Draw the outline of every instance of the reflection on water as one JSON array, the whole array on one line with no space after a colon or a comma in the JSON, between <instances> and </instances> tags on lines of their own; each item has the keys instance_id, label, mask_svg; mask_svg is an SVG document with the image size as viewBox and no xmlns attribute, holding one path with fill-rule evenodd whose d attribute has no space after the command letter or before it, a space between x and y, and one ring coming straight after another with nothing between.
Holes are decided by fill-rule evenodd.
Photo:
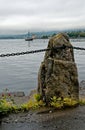
<instances>
[{"instance_id":1,"label":"reflection on water","mask_svg":"<svg viewBox=\"0 0 85 130\"><path fill-rule=\"evenodd\" d=\"M37 77L40 64L43 59L44 55L45 52L40 52L42 53L38 53L26 55L20 56L10 57L0 58L0 92L3 91L4 88L8 88L11 91L23 91L27 94L29 93L31 89L33 89L37 87ZM5 53L19 52L26 51L41 49L47 48L48 40L44 40L38 39L28 42L29 41L24 41L24 39L20 39L22 40L0 40L0 54ZM79 76L79 80L84 80L85 78L85 60L84 62L85 56L85 51L75 50L74 52L75 56L75 60L77 64ZM72 42L73 46L85 47L85 43L83 42Z\"/></svg>"}]
</instances>

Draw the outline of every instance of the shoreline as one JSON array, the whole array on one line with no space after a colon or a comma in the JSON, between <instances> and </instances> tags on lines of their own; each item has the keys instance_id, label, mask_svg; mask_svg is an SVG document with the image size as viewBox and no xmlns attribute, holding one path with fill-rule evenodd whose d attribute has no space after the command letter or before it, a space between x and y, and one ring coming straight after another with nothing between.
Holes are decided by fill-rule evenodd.
<instances>
[{"instance_id":1,"label":"shoreline","mask_svg":"<svg viewBox=\"0 0 85 130\"><path fill-rule=\"evenodd\" d=\"M9 116L2 119L2 123L0 125L0 130L49 130L47 129L52 130L85 130L85 105L83 106L78 106L74 108L71 108L63 110L56 110L56 111L51 108L47 108L47 109L42 108L37 110L31 110L27 112L25 112L14 114L9 114ZM32 93L33 95L34 91L33 90L29 96L15 97L13 97L15 101L18 105L21 105L22 103L26 103L29 99ZM79 90L79 98L81 99L85 99L85 87L80 87Z\"/></svg>"}]
</instances>

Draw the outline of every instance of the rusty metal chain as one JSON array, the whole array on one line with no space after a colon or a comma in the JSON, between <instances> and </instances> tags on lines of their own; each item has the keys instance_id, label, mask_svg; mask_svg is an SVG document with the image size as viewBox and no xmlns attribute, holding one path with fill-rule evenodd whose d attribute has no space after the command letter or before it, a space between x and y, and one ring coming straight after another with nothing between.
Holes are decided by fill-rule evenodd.
<instances>
[{"instance_id":1,"label":"rusty metal chain","mask_svg":"<svg viewBox=\"0 0 85 130\"><path fill-rule=\"evenodd\" d=\"M24 52L10 53L4 54L0 54L0 57L4 57L17 56L28 54L31 54L41 52L48 51L53 49L56 50L61 49L70 48L80 50L85 50L85 48L77 47L69 46L61 45L63 46L59 46L51 49L50 48L37 50L28 51Z\"/></svg>"},{"instance_id":2,"label":"rusty metal chain","mask_svg":"<svg viewBox=\"0 0 85 130\"><path fill-rule=\"evenodd\" d=\"M4 54L0 54L0 57L4 57L17 56L21 55L30 54L41 52L51 50L49 49L43 49L39 50L35 50L23 52L11 53Z\"/></svg>"}]
</instances>

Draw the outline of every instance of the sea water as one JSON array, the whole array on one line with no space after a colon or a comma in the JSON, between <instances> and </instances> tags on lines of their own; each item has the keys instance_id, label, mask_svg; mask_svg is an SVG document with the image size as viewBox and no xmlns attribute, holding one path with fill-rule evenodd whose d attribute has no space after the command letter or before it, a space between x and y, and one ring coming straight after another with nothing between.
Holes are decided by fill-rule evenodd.
<instances>
[{"instance_id":1,"label":"sea water","mask_svg":"<svg viewBox=\"0 0 85 130\"><path fill-rule=\"evenodd\" d=\"M23 91L26 93L24 94L29 94L32 89L36 89L37 87L37 83L38 73L40 65L43 60L45 52L41 52L39 53L29 54L21 56L6 57L2 58L0 56L0 92L3 92L6 88L10 91ZM23 52L33 50L35 50L47 48L48 43L48 39L36 39L32 41L26 41L23 39L14 39L12 40L0 40L0 54L13 53L19 52ZM75 61L77 65L78 70L78 74L79 82L82 80L85 80L85 51L78 50L74 50L74 53ZM85 49L85 44L84 40L83 42L74 41L72 42L71 42L73 46L82 47L84 47Z\"/></svg>"}]
</instances>

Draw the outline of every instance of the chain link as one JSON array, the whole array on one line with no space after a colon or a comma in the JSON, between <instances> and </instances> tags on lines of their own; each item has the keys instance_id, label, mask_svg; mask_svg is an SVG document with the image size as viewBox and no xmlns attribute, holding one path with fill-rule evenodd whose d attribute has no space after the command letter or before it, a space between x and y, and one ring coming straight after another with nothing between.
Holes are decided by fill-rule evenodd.
<instances>
[{"instance_id":1,"label":"chain link","mask_svg":"<svg viewBox=\"0 0 85 130\"><path fill-rule=\"evenodd\" d=\"M4 57L17 56L28 54L31 54L41 52L52 50L56 50L61 49L70 48L78 50L85 50L85 48L77 47L69 46L61 45L63 46L59 46L51 49L50 48L37 50L28 51L24 52L10 53L4 54L0 54L0 57Z\"/></svg>"},{"instance_id":2,"label":"chain link","mask_svg":"<svg viewBox=\"0 0 85 130\"><path fill-rule=\"evenodd\" d=\"M0 57L4 57L17 56L21 55L30 54L41 52L47 51L52 49L42 49L40 50L35 50L23 52L11 53L4 54L0 54Z\"/></svg>"}]
</instances>

